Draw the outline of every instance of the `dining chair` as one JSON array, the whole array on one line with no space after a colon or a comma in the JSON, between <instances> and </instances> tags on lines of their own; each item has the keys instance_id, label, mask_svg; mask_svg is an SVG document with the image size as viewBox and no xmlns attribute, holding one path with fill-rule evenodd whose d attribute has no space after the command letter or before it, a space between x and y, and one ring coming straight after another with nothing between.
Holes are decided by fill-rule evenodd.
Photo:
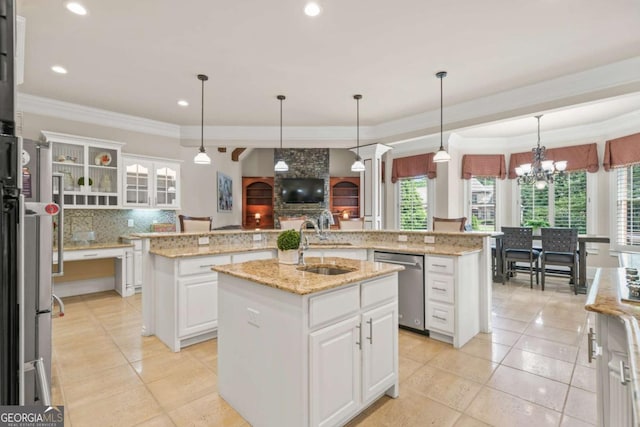
<instances>
[{"instance_id":1,"label":"dining chair","mask_svg":"<svg viewBox=\"0 0 640 427\"><path fill-rule=\"evenodd\" d=\"M542 288L544 291L545 281L545 276L549 273L546 268L547 265L553 265L569 267L570 282L573 286L575 294L577 295L577 284L578 254L577 250L578 244L578 230L575 228L555 228L549 227L547 228L541 228L542 252L541 257L542 279Z\"/></svg>"},{"instance_id":2,"label":"dining chair","mask_svg":"<svg viewBox=\"0 0 640 427\"><path fill-rule=\"evenodd\" d=\"M181 232L207 232L211 230L212 222L212 217L195 217L183 215L179 215L180 228Z\"/></svg>"},{"instance_id":3,"label":"dining chair","mask_svg":"<svg viewBox=\"0 0 640 427\"><path fill-rule=\"evenodd\" d=\"M447 218L433 217L433 231L455 232L459 232L465 231L465 224L467 219L466 217L456 218Z\"/></svg>"},{"instance_id":4,"label":"dining chair","mask_svg":"<svg viewBox=\"0 0 640 427\"><path fill-rule=\"evenodd\" d=\"M533 288L533 279L534 273L536 278L536 284L539 284L539 267L540 251L533 248L532 227L502 227L503 237L502 257L504 270L503 279L504 284L510 275L516 271L516 263L529 263L530 287Z\"/></svg>"},{"instance_id":5,"label":"dining chair","mask_svg":"<svg viewBox=\"0 0 640 427\"><path fill-rule=\"evenodd\" d=\"M304 216L293 216L289 217L281 216L279 217L280 229L286 230L293 229L297 231L299 230L302 224L308 217Z\"/></svg>"}]
</instances>

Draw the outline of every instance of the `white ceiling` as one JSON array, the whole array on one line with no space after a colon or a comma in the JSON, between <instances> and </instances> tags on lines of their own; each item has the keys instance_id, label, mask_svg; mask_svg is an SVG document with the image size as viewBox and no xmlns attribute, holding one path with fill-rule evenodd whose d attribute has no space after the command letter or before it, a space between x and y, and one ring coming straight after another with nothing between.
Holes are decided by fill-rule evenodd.
<instances>
[{"instance_id":1,"label":"white ceiling","mask_svg":"<svg viewBox=\"0 0 640 427\"><path fill-rule=\"evenodd\" d=\"M355 121L354 93L361 93L361 124L368 127L439 109L440 85L434 74L443 69L450 73L444 80L444 106L457 105L640 56L640 2L636 0L487 0L445 1L423 0L323 0L324 13L313 19L303 15L304 0L187 0L81 0L90 12L85 18L67 12L62 0L17 0L18 14L26 18L25 81L19 92L185 126L200 124L200 83L195 74L206 73L211 78L205 85L205 124L209 126L275 126L279 121L278 94L285 94L284 117L285 126L352 126ZM598 120L640 108L640 96L636 95L582 107L578 114L566 114L564 124ZM513 123L500 123L491 127L462 130L463 136L505 136L535 131L535 120L529 119L524 126ZM67 75L54 74L49 68L56 63L68 68ZM177 99L186 99L192 104L186 108L177 107ZM548 118L544 126L561 125Z\"/></svg>"}]
</instances>

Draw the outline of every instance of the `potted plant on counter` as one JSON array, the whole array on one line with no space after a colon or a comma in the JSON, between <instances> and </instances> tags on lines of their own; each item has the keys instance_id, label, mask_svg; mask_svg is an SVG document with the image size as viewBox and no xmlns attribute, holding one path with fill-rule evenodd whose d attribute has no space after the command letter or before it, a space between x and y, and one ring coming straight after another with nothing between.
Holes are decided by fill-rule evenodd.
<instances>
[{"instance_id":1,"label":"potted plant on counter","mask_svg":"<svg viewBox=\"0 0 640 427\"><path fill-rule=\"evenodd\" d=\"M277 243L279 263L288 264L298 264L298 250L300 243L300 233L292 229L281 232L278 236Z\"/></svg>"}]
</instances>

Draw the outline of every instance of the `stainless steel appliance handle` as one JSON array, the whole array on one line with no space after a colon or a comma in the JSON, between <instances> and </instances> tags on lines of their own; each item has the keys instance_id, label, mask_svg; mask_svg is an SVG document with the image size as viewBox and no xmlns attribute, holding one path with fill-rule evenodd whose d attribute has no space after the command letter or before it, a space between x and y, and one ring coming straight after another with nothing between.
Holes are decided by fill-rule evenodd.
<instances>
[{"instance_id":1,"label":"stainless steel appliance handle","mask_svg":"<svg viewBox=\"0 0 640 427\"><path fill-rule=\"evenodd\" d=\"M407 262L391 260L383 259L376 259L373 261L378 262L382 262L386 263L395 264L406 266L409 266L417 268L421 268L421 264L418 262L415 263L411 262Z\"/></svg>"},{"instance_id":2,"label":"stainless steel appliance handle","mask_svg":"<svg viewBox=\"0 0 640 427\"><path fill-rule=\"evenodd\" d=\"M64 276L64 201L64 186L63 175L58 173L53 173L53 180L58 179L58 190L59 198L58 202L59 208L57 232L57 241L58 263L58 270L51 275L54 277L59 277Z\"/></svg>"},{"instance_id":3,"label":"stainless steel appliance handle","mask_svg":"<svg viewBox=\"0 0 640 427\"><path fill-rule=\"evenodd\" d=\"M625 366L625 362L621 359L619 363L620 375L620 381L622 385L626 385L629 383L629 379L626 376L626 372L629 368Z\"/></svg>"}]
</instances>

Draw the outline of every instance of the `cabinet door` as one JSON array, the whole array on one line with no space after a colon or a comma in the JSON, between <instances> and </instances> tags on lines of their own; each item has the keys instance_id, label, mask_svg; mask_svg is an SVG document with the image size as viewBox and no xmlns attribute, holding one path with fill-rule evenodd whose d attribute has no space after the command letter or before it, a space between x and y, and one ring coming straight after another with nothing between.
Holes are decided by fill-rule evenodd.
<instances>
[{"instance_id":1,"label":"cabinet door","mask_svg":"<svg viewBox=\"0 0 640 427\"><path fill-rule=\"evenodd\" d=\"M155 191L153 203L158 207L167 208L178 208L180 204L179 193L179 181L180 167L178 164L162 163L156 163L154 164L155 184Z\"/></svg>"},{"instance_id":2,"label":"cabinet door","mask_svg":"<svg viewBox=\"0 0 640 427\"><path fill-rule=\"evenodd\" d=\"M179 292L178 299L178 336L181 338L214 330L217 326L218 311L217 306L217 291L218 283L217 273L186 279L178 279Z\"/></svg>"},{"instance_id":3,"label":"cabinet door","mask_svg":"<svg viewBox=\"0 0 640 427\"><path fill-rule=\"evenodd\" d=\"M124 159L123 195L124 199L123 206L140 207L151 207L152 182L151 178L152 168L152 163L136 159Z\"/></svg>"},{"instance_id":4,"label":"cabinet door","mask_svg":"<svg viewBox=\"0 0 640 427\"><path fill-rule=\"evenodd\" d=\"M311 426L332 426L337 425L353 414L360 407L360 371L361 367L360 356L360 320L357 316L319 330L310 335L310 402Z\"/></svg>"},{"instance_id":5,"label":"cabinet door","mask_svg":"<svg viewBox=\"0 0 640 427\"><path fill-rule=\"evenodd\" d=\"M363 403L367 403L371 399L392 386L395 382L398 374L397 345L398 326L397 322L398 316L397 303L392 303L362 314L363 355L362 370Z\"/></svg>"}]
</instances>

